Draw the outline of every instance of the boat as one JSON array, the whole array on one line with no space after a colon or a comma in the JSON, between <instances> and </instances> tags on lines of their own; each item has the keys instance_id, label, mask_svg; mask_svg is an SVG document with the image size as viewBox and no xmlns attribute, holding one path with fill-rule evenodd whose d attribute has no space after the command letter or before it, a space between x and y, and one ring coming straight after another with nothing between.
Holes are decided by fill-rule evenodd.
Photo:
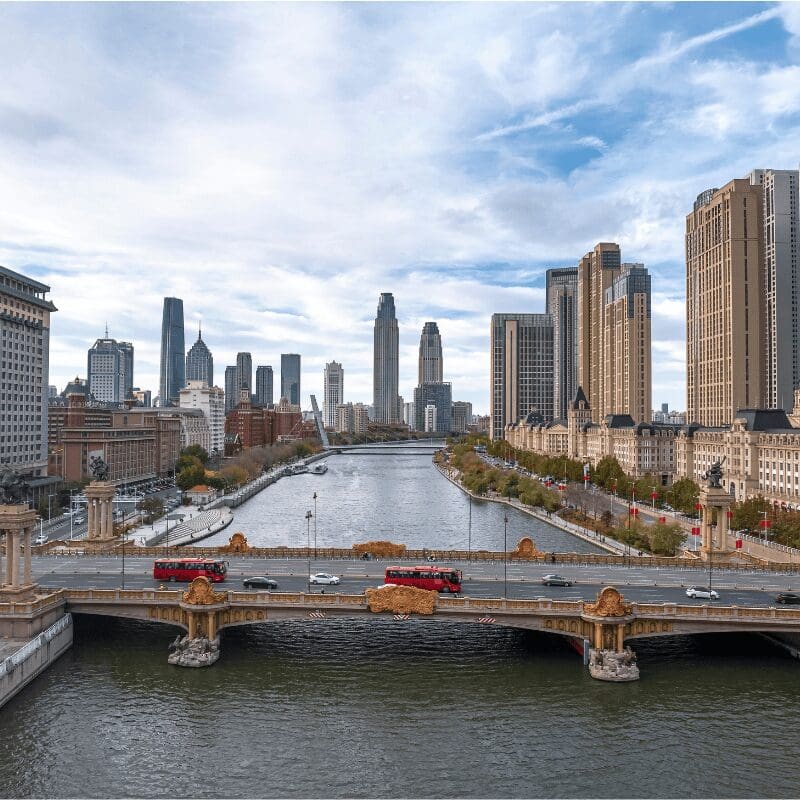
<instances>
[{"instance_id":1,"label":"boat","mask_svg":"<svg viewBox=\"0 0 800 800\"><path fill-rule=\"evenodd\" d=\"M296 475L301 474L309 472L309 468L304 464L298 464L290 467L290 475Z\"/></svg>"},{"instance_id":2,"label":"boat","mask_svg":"<svg viewBox=\"0 0 800 800\"><path fill-rule=\"evenodd\" d=\"M310 472L317 475L326 473L328 469L327 464L323 462L316 464L310 468Z\"/></svg>"}]
</instances>

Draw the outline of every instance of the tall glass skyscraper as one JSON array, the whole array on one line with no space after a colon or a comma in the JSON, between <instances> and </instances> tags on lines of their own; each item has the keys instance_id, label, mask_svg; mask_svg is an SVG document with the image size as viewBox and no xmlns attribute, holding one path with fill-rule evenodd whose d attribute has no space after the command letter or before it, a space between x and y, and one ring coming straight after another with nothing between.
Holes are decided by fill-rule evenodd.
<instances>
[{"instance_id":1,"label":"tall glass skyscraper","mask_svg":"<svg viewBox=\"0 0 800 800\"><path fill-rule=\"evenodd\" d=\"M246 388L250 390L251 394L253 393L252 357L249 352L237 352L236 366L239 390Z\"/></svg>"},{"instance_id":2,"label":"tall glass skyscraper","mask_svg":"<svg viewBox=\"0 0 800 800\"><path fill-rule=\"evenodd\" d=\"M436 322L426 322L421 335L419 354L419 374L418 383L421 385L425 383L441 383L443 379L443 362L441 336Z\"/></svg>"},{"instance_id":3,"label":"tall glass skyscraper","mask_svg":"<svg viewBox=\"0 0 800 800\"><path fill-rule=\"evenodd\" d=\"M554 388L553 412L555 418L567 419L567 407L574 398L577 388L578 361L577 326L578 267L548 269L546 273L546 312L551 315L553 326L553 374Z\"/></svg>"},{"instance_id":4,"label":"tall glass skyscraper","mask_svg":"<svg viewBox=\"0 0 800 800\"><path fill-rule=\"evenodd\" d=\"M281 354L281 396L286 398L290 404L296 405L300 405L301 389L301 356L298 354Z\"/></svg>"},{"instance_id":5,"label":"tall glass skyscraper","mask_svg":"<svg viewBox=\"0 0 800 800\"><path fill-rule=\"evenodd\" d=\"M202 335L201 328L199 328L198 335L198 339L190 349L186 357L186 380L198 380L203 381L210 387L214 385L213 368L213 358L210 351L202 339Z\"/></svg>"},{"instance_id":6,"label":"tall glass skyscraper","mask_svg":"<svg viewBox=\"0 0 800 800\"><path fill-rule=\"evenodd\" d=\"M255 404L264 407L269 407L274 404L273 391L273 370L271 365L263 365L256 368Z\"/></svg>"},{"instance_id":7,"label":"tall glass skyscraper","mask_svg":"<svg viewBox=\"0 0 800 800\"><path fill-rule=\"evenodd\" d=\"M185 348L183 302L180 298L166 297L164 301L162 324L160 375L160 406L169 406L178 405L180 389L185 387Z\"/></svg>"},{"instance_id":8,"label":"tall glass skyscraper","mask_svg":"<svg viewBox=\"0 0 800 800\"><path fill-rule=\"evenodd\" d=\"M225 412L226 414L238 405L240 401L238 379L238 372L236 366L227 366L225 372Z\"/></svg>"},{"instance_id":9,"label":"tall glass skyscraper","mask_svg":"<svg viewBox=\"0 0 800 800\"><path fill-rule=\"evenodd\" d=\"M119 342L108 337L106 332L106 338L98 339L88 353L87 368L88 391L99 402L120 403L130 395L133 384L134 347L130 342Z\"/></svg>"},{"instance_id":10,"label":"tall glass skyscraper","mask_svg":"<svg viewBox=\"0 0 800 800\"><path fill-rule=\"evenodd\" d=\"M344 403L343 394L343 389L344 371L341 364L334 361L326 364L324 371L324 394L323 415L325 427L335 428L336 410L337 406Z\"/></svg>"},{"instance_id":11,"label":"tall glass skyscraper","mask_svg":"<svg viewBox=\"0 0 800 800\"><path fill-rule=\"evenodd\" d=\"M399 403L399 334L393 295L389 293L381 293L374 328L373 404L374 420L379 423L396 423L402 421L402 409L398 409Z\"/></svg>"}]
</instances>

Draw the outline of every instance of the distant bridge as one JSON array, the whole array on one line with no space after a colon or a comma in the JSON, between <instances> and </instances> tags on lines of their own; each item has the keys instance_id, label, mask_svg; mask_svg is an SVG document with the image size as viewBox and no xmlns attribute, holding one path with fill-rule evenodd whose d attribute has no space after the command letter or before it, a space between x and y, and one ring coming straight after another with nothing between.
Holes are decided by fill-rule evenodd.
<instances>
[{"instance_id":1,"label":"distant bridge","mask_svg":"<svg viewBox=\"0 0 800 800\"><path fill-rule=\"evenodd\" d=\"M331 445L324 449L335 452L356 451L360 454L380 454L388 452L425 453L432 453L445 447L447 442L443 440L404 440L388 442L367 442L359 444Z\"/></svg>"}]
</instances>

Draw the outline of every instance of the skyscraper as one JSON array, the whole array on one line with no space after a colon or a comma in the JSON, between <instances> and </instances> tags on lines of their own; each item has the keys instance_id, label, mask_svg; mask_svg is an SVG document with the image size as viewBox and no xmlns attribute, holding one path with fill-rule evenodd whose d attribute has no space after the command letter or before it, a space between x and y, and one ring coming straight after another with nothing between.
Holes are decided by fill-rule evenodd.
<instances>
[{"instance_id":1,"label":"skyscraper","mask_svg":"<svg viewBox=\"0 0 800 800\"><path fill-rule=\"evenodd\" d=\"M490 336L491 342L490 381L490 435L492 439L503 439L505 425L514 422L532 412L538 414L545 422L553 419L553 326L550 314L493 314L491 322Z\"/></svg>"},{"instance_id":2,"label":"skyscraper","mask_svg":"<svg viewBox=\"0 0 800 800\"><path fill-rule=\"evenodd\" d=\"M87 360L87 370L88 390L98 402L120 403L131 394L133 383L133 345L128 342L120 342L108 337L106 329L106 337L97 340L88 351Z\"/></svg>"},{"instance_id":3,"label":"skyscraper","mask_svg":"<svg viewBox=\"0 0 800 800\"><path fill-rule=\"evenodd\" d=\"M761 201L763 236L763 258L762 267L764 319L764 398L766 407L792 410L795 388L800 388L800 267L798 260L798 245L800 241L799 198L800 171L792 170L757 169L750 173L750 183L762 189Z\"/></svg>"},{"instance_id":4,"label":"skyscraper","mask_svg":"<svg viewBox=\"0 0 800 800\"><path fill-rule=\"evenodd\" d=\"M237 352L236 364L238 387L239 392L243 389L248 389L252 395L254 389L252 367L252 358L250 352Z\"/></svg>"},{"instance_id":5,"label":"skyscraper","mask_svg":"<svg viewBox=\"0 0 800 800\"><path fill-rule=\"evenodd\" d=\"M603 331L603 362L601 376L603 416L610 414L628 414L637 422L650 422L652 414L651 336L651 295L650 276L642 264L622 264L620 274L606 291Z\"/></svg>"},{"instance_id":6,"label":"skyscraper","mask_svg":"<svg viewBox=\"0 0 800 800\"><path fill-rule=\"evenodd\" d=\"M763 234L762 187L745 178L732 180L720 189L708 189L698 196L692 211L686 218L687 388L687 422L710 426L729 425L738 409L764 407L765 306L761 265Z\"/></svg>"},{"instance_id":7,"label":"skyscraper","mask_svg":"<svg viewBox=\"0 0 800 800\"><path fill-rule=\"evenodd\" d=\"M403 418L398 407L399 399L399 333L395 310L394 299L392 293L381 293L374 326L373 404L374 420L379 423L397 423Z\"/></svg>"},{"instance_id":8,"label":"skyscraper","mask_svg":"<svg viewBox=\"0 0 800 800\"><path fill-rule=\"evenodd\" d=\"M442 382L424 382L414 389L415 430L447 434L452 431L452 388L450 383ZM435 408L432 425L430 424L429 407Z\"/></svg>"},{"instance_id":9,"label":"skyscraper","mask_svg":"<svg viewBox=\"0 0 800 800\"><path fill-rule=\"evenodd\" d=\"M225 412L226 414L238 405L239 401L239 391L238 372L236 366L227 366L225 372Z\"/></svg>"},{"instance_id":10,"label":"skyscraper","mask_svg":"<svg viewBox=\"0 0 800 800\"><path fill-rule=\"evenodd\" d=\"M343 394L343 390L344 372L341 364L333 361L325 365L324 374L324 399L323 416L325 427L335 428L336 418L336 407L344 403Z\"/></svg>"},{"instance_id":11,"label":"skyscraper","mask_svg":"<svg viewBox=\"0 0 800 800\"><path fill-rule=\"evenodd\" d=\"M0 462L23 474L38 476L46 476L48 460L48 401L46 389L49 381L49 315L57 309L46 296L51 287L0 266L0 359L4 365L3 378L0 382Z\"/></svg>"},{"instance_id":12,"label":"skyscraper","mask_svg":"<svg viewBox=\"0 0 800 800\"><path fill-rule=\"evenodd\" d=\"M546 311L550 314L553 324L554 402L554 417L566 419L568 404L574 396L577 388L577 370L578 358L577 335L577 316L578 270L576 266L571 268L548 269L546 273Z\"/></svg>"},{"instance_id":13,"label":"skyscraper","mask_svg":"<svg viewBox=\"0 0 800 800\"><path fill-rule=\"evenodd\" d=\"M255 404L264 407L271 407L274 403L273 376L273 370L271 366L268 365L264 366L257 366L256 371Z\"/></svg>"},{"instance_id":14,"label":"skyscraper","mask_svg":"<svg viewBox=\"0 0 800 800\"><path fill-rule=\"evenodd\" d=\"M210 351L202 339L202 332L199 326L198 333L198 338L188 352L186 358L186 371L185 375L188 386L188 381L204 381L209 388L214 385L213 362L213 357Z\"/></svg>"},{"instance_id":15,"label":"skyscraper","mask_svg":"<svg viewBox=\"0 0 800 800\"><path fill-rule=\"evenodd\" d=\"M285 397L291 405L300 405L301 401L301 356L298 354L281 354L281 397Z\"/></svg>"},{"instance_id":16,"label":"skyscraper","mask_svg":"<svg viewBox=\"0 0 800 800\"><path fill-rule=\"evenodd\" d=\"M185 386L185 351L183 303L181 299L170 297L164 298L161 343L160 384L160 406L178 405L180 389Z\"/></svg>"},{"instance_id":17,"label":"skyscraper","mask_svg":"<svg viewBox=\"0 0 800 800\"><path fill-rule=\"evenodd\" d=\"M603 335L604 308L606 291L620 272L621 257L619 245L614 243L598 243L593 250L582 258L578 267L578 382L588 396L593 422L599 422L604 414L602 403ZM567 396L567 402L571 401L573 397Z\"/></svg>"},{"instance_id":18,"label":"skyscraper","mask_svg":"<svg viewBox=\"0 0 800 800\"><path fill-rule=\"evenodd\" d=\"M426 322L421 335L419 351L418 384L443 382L443 362L441 336L436 322Z\"/></svg>"}]
</instances>

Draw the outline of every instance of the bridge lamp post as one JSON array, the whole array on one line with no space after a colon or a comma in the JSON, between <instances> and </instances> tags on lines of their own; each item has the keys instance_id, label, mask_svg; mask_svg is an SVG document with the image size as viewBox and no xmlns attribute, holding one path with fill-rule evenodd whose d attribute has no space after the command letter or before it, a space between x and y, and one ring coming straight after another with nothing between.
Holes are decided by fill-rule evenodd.
<instances>
[{"instance_id":1,"label":"bridge lamp post","mask_svg":"<svg viewBox=\"0 0 800 800\"><path fill-rule=\"evenodd\" d=\"M314 510L314 560L317 561L317 493L313 492Z\"/></svg>"},{"instance_id":2,"label":"bridge lamp post","mask_svg":"<svg viewBox=\"0 0 800 800\"><path fill-rule=\"evenodd\" d=\"M471 493L468 493L469 514L468 527L468 562L471 562L471 538L472 516L472 497Z\"/></svg>"},{"instance_id":3,"label":"bridge lamp post","mask_svg":"<svg viewBox=\"0 0 800 800\"><path fill-rule=\"evenodd\" d=\"M504 514L504 574L504 598L507 598L507 532L508 518L507 514Z\"/></svg>"},{"instance_id":4,"label":"bridge lamp post","mask_svg":"<svg viewBox=\"0 0 800 800\"><path fill-rule=\"evenodd\" d=\"M310 522L312 518L312 512L308 510L305 516L307 523L307 586L311 587L310 586L311 573L310 572Z\"/></svg>"}]
</instances>

